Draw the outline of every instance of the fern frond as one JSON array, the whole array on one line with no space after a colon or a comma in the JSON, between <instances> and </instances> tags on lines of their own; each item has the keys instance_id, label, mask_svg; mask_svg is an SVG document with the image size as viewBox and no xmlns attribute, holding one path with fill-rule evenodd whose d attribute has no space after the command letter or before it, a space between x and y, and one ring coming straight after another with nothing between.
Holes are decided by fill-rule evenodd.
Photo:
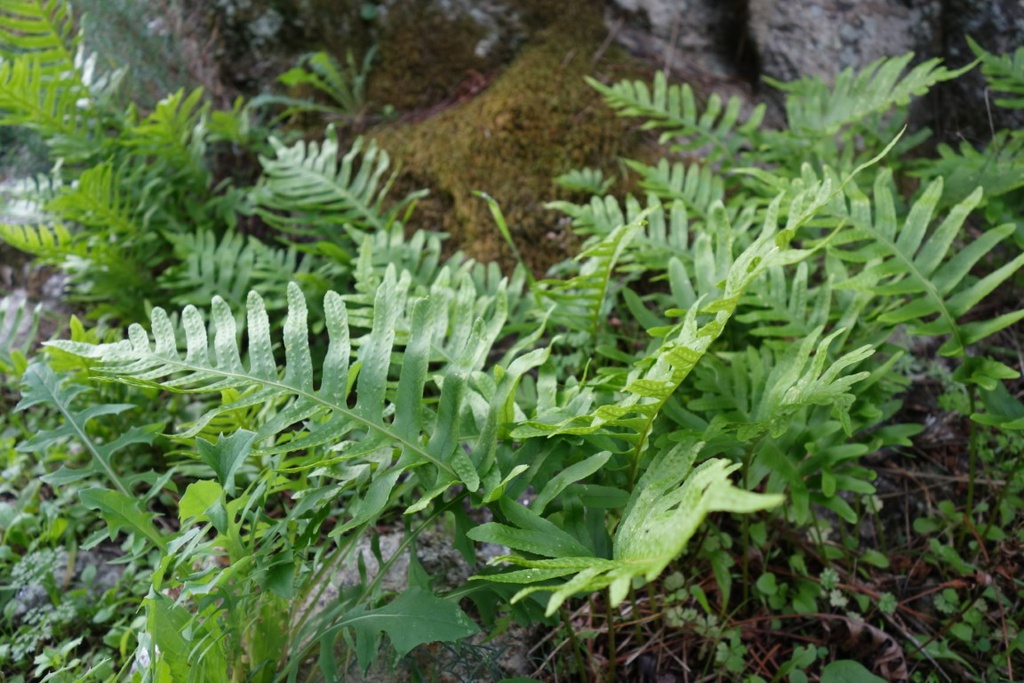
<instances>
[{"instance_id":1,"label":"fern frond","mask_svg":"<svg viewBox=\"0 0 1024 683\"><path fill-rule=\"evenodd\" d=\"M332 55L323 51L302 55L295 67L280 75L278 79L282 84L291 88L302 86L310 86L329 98L334 106L325 107L312 102L292 101L286 98L267 97L265 101L269 103L279 102L293 105L284 115L303 110L317 110L354 116L365 106L365 86L369 71L377 49L371 48L364 57L361 66L357 66L353 53L349 50L346 56L346 65L342 66Z\"/></svg>"},{"instance_id":2,"label":"fern frond","mask_svg":"<svg viewBox=\"0 0 1024 683\"><path fill-rule=\"evenodd\" d=\"M384 202L390 182L383 182L391 161L388 154L371 142L364 152L362 140L358 140L339 160L339 147L336 130L331 124L322 143L300 141L290 147L271 137L271 143L276 153L274 158L260 157L265 174L253 195L259 214L272 225L288 233L318 236L326 240L335 239L340 228L348 224L367 231L383 231L392 224L407 205L424 194L416 192L385 211Z\"/></svg>"},{"instance_id":3,"label":"fern frond","mask_svg":"<svg viewBox=\"0 0 1024 683\"><path fill-rule=\"evenodd\" d=\"M206 138L205 123L210 105L204 101L202 89L197 89L188 94L182 88L160 100L152 112L136 124L127 128L120 142L137 157L146 159L160 168L161 179L166 183L172 183L174 178L186 179L195 185L197 179L204 187L209 174L204 158L206 151Z\"/></svg>"},{"instance_id":4,"label":"fern frond","mask_svg":"<svg viewBox=\"0 0 1024 683\"><path fill-rule=\"evenodd\" d=\"M729 264L723 283L716 280L712 287L721 289L721 297L706 304L703 297L686 311L683 320L667 331L663 330L664 340L661 346L641 361L628 377L623 396L617 403L600 406L591 413L553 421L542 416L522 423L512 433L516 438L556 434L608 434L626 440L631 447L636 468L656 419L666 403L720 335L735 311L745 290L771 266L799 261L802 255L788 246L798 228L832 199L832 185L828 180L806 188L792 200L786 227L782 230L777 229L782 194L769 206L759 237L733 259L730 247L724 255L714 254L712 258Z\"/></svg>"},{"instance_id":5,"label":"fern frond","mask_svg":"<svg viewBox=\"0 0 1024 683\"><path fill-rule=\"evenodd\" d=\"M977 58L981 60L982 64L981 69L991 89L1000 92L1009 93L1013 97L996 99L995 104L1002 107L1011 108L1024 108L1024 47L1018 47L1013 53L996 56L986 51L968 35L967 42Z\"/></svg>"},{"instance_id":6,"label":"fern frond","mask_svg":"<svg viewBox=\"0 0 1024 683\"><path fill-rule=\"evenodd\" d=\"M978 187L982 188L986 200L1006 194L1024 186L1024 134L1004 131L997 133L982 152L977 150L969 143L963 140L957 151L945 144L940 144L937 149L940 158L921 165L921 169L912 175L928 179L942 178L944 183L943 206L949 206L965 199Z\"/></svg>"},{"instance_id":7,"label":"fern frond","mask_svg":"<svg viewBox=\"0 0 1024 683\"><path fill-rule=\"evenodd\" d=\"M87 254L87 247L75 239L69 230L60 222L34 225L0 222L0 240L21 251L31 254L48 263L56 264L62 262L70 253L84 258Z\"/></svg>"},{"instance_id":8,"label":"fern frond","mask_svg":"<svg viewBox=\"0 0 1024 683\"><path fill-rule=\"evenodd\" d=\"M40 304L30 308L26 297L15 295L0 297L0 372L8 372L13 369L15 356L20 354L22 362L35 340L38 332L40 316Z\"/></svg>"},{"instance_id":9,"label":"fern frond","mask_svg":"<svg viewBox=\"0 0 1024 683\"><path fill-rule=\"evenodd\" d=\"M555 324L567 330L585 333L592 344L596 340L611 303L609 295L613 282L612 275L619 259L641 227L648 212L642 212L636 219L615 229L606 237L582 252L577 258L582 264L579 274L567 280L540 280L540 299L549 303L553 308L551 316Z\"/></svg>"},{"instance_id":10,"label":"fern frond","mask_svg":"<svg viewBox=\"0 0 1024 683\"><path fill-rule=\"evenodd\" d=\"M65 483L97 474L104 477L123 495L130 495L132 477L120 474L113 460L114 453L129 445L152 442L156 432L152 428L134 427L108 443L98 444L90 435L88 424L91 420L104 415L118 414L135 407L131 404L92 404L80 409L74 406L77 397L90 389L86 386L71 381L70 375L59 375L46 364L38 361L30 365L23 376L22 398L14 410L19 411L42 405L55 408L65 420L57 428L41 431L20 446L21 451L36 452L45 449L52 443L72 439L78 441L92 456L87 466L74 470L64 467L47 478L53 483Z\"/></svg>"},{"instance_id":11,"label":"fern frond","mask_svg":"<svg viewBox=\"0 0 1024 683\"><path fill-rule=\"evenodd\" d=\"M781 495L752 493L736 488L728 477L739 466L720 458L710 458L694 468L694 462L705 443L691 439L660 452L637 483L616 529L611 560L595 557L573 537L550 522L514 502L501 506L517 527L492 523L472 529L468 535L479 542L497 543L545 559L532 559L511 555L494 558L490 564L509 563L526 568L472 578L502 583L528 584L511 599L517 601L537 591L552 591L551 579L574 574L570 580L556 587L548 601L547 615L554 614L564 601L576 594L610 588L610 602L614 607L623 601L637 578L651 582L681 553L706 516L713 511L750 513L779 505L784 500Z\"/></svg>"},{"instance_id":12,"label":"fern frond","mask_svg":"<svg viewBox=\"0 0 1024 683\"><path fill-rule=\"evenodd\" d=\"M0 54L4 61L12 61L18 57L30 54L37 58L40 63L56 71L72 66L80 45L80 38L72 15L70 3L65 0L5 0L0 9Z\"/></svg>"},{"instance_id":13,"label":"fern frond","mask_svg":"<svg viewBox=\"0 0 1024 683\"><path fill-rule=\"evenodd\" d=\"M897 57L879 59L856 73L851 67L843 70L836 78L831 88L819 79L808 77L786 83L766 79L770 84L786 93L786 107L789 126L796 132L818 136L831 136L845 126L859 121L872 114L884 112L894 107L908 104L912 97L923 95L937 83L955 78L973 68L974 64L953 71L941 66L939 59L928 60L918 65L901 78L902 73L913 58L913 52Z\"/></svg>"},{"instance_id":14,"label":"fern frond","mask_svg":"<svg viewBox=\"0 0 1024 683\"><path fill-rule=\"evenodd\" d=\"M468 379L484 363L493 339L493 322L480 319L467 323L467 312L434 298L416 298L402 303L396 292L399 278L391 267L376 294L371 330L361 339L352 339L346 305L341 296L329 291L323 302L329 343L317 387L309 343L305 301L296 284L288 286L288 315L282 333L285 354L283 371L279 373L269 319L261 296L248 294L248 363L244 365L233 314L221 298L214 299L208 328L196 308L186 306L180 317L186 345L185 353L178 351L174 326L162 308L152 312L152 336L139 325L130 326L128 339L112 344L93 345L63 341L51 343L59 349L99 361L97 371L113 379L187 393L208 393L238 388L237 400L223 402L205 413L181 437L189 439L220 415L260 405L275 407L255 435L263 453L294 455L290 466L299 467L308 459L324 466L323 447L337 454L326 463L352 461L385 449L397 458L391 468L382 467L375 475L389 491L401 473L413 469L426 490L421 505L459 482L476 491L492 469L497 428L521 374L543 361L544 354L514 361L500 376L493 404L478 421L465 421L472 397ZM397 323L405 318L413 331L401 346L397 338ZM354 404L348 394L355 388Z\"/></svg>"},{"instance_id":15,"label":"fern frond","mask_svg":"<svg viewBox=\"0 0 1024 683\"><path fill-rule=\"evenodd\" d=\"M584 192L593 195L605 195L615 181L614 177L605 179L603 173L600 169L587 167L570 171L553 178L556 184L571 191Z\"/></svg>"},{"instance_id":16,"label":"fern frond","mask_svg":"<svg viewBox=\"0 0 1024 683\"><path fill-rule=\"evenodd\" d=\"M767 431L776 439L792 426L794 416L800 409L814 405L830 406L834 416L838 418L846 434L851 435L852 429L849 411L856 397L848 391L852 385L867 378L870 373L865 371L844 375L845 369L856 365L873 354L875 350L870 346L863 346L832 360L828 352L830 346L844 331L838 328L818 343L824 328L820 326L784 352L769 373L760 396L753 410L751 424L740 431L740 439Z\"/></svg>"},{"instance_id":17,"label":"fern frond","mask_svg":"<svg viewBox=\"0 0 1024 683\"><path fill-rule=\"evenodd\" d=\"M670 140L677 149L696 149L712 144L711 157L718 158L736 153L748 137L758 129L766 111L765 104L757 105L744 122L739 122L742 104L739 98L732 96L724 107L721 97L714 92L708 99L703 112L700 112L693 89L687 84L669 85L663 71L655 74L653 89L641 81L623 81L609 87L588 76L587 83L602 94L607 104L621 116L641 117L648 120L642 125L646 129L664 129L661 138L663 142Z\"/></svg>"},{"instance_id":18,"label":"fern frond","mask_svg":"<svg viewBox=\"0 0 1024 683\"><path fill-rule=\"evenodd\" d=\"M679 162L670 165L666 159L661 159L656 167L633 161L626 161L627 165L639 174L641 187L666 203L677 200L684 202L688 210L703 217L715 201L725 201L725 187L723 178L712 171L709 165L693 163L687 166Z\"/></svg>"},{"instance_id":19,"label":"fern frond","mask_svg":"<svg viewBox=\"0 0 1024 683\"><path fill-rule=\"evenodd\" d=\"M752 325L749 333L755 336L781 340L807 337L814 329L827 324L831 298L831 282L827 280L817 287L811 288L808 282L808 268L806 262L801 262L793 275L778 267L768 270L766 279L756 292L746 294L743 299L744 308L750 309L736 316L737 321Z\"/></svg>"},{"instance_id":20,"label":"fern frond","mask_svg":"<svg viewBox=\"0 0 1024 683\"><path fill-rule=\"evenodd\" d=\"M89 96L80 79L76 78L74 71L53 73L53 68L36 55L25 55L9 60L0 61L0 124L24 126L39 132L62 151L70 149L79 150L78 158L86 156L80 150L87 147L83 139L93 131L88 113L79 108L79 99Z\"/></svg>"},{"instance_id":21,"label":"fern frond","mask_svg":"<svg viewBox=\"0 0 1024 683\"><path fill-rule=\"evenodd\" d=\"M905 324L913 333L921 335L951 335L940 349L941 355L963 357L968 346L1024 318L1024 309L986 320L960 324L960 319L1024 265L1024 253L979 279L969 276L973 267L1015 230L1011 223L988 230L975 240L955 250L954 244L968 215L980 202L982 194L980 188L952 208L936 228L929 229L943 190L941 177L927 185L900 226L891 189L891 173L881 173L876 181L872 203L852 187L849 212L852 225L833 245L832 254L848 262L866 264L860 271L847 280L835 283L835 288L869 291L892 302L879 316L879 321L890 325Z\"/></svg>"},{"instance_id":22,"label":"fern frond","mask_svg":"<svg viewBox=\"0 0 1024 683\"><path fill-rule=\"evenodd\" d=\"M615 197L593 197L589 203L580 205L562 201L550 202L545 206L564 212L573 219L573 231L582 236L591 236L597 240L605 239L619 226L636 221L642 213L646 219L622 259L622 271L627 272L636 270L657 272L665 270L670 259L674 257L687 260L690 248L690 225L685 203L679 199L665 204L655 195L648 196L646 208L637 199L630 195L625 200L625 212Z\"/></svg>"},{"instance_id":23,"label":"fern frond","mask_svg":"<svg viewBox=\"0 0 1024 683\"><path fill-rule=\"evenodd\" d=\"M111 162L105 162L83 172L75 184L65 188L46 204L46 209L53 214L82 225L97 229L107 236L119 235L123 238L132 238L142 233L137 216L137 211L131 200L122 190L122 178Z\"/></svg>"},{"instance_id":24,"label":"fern frond","mask_svg":"<svg viewBox=\"0 0 1024 683\"><path fill-rule=\"evenodd\" d=\"M294 248L275 249L252 237L229 231L219 240L211 230L200 230L190 234L171 234L167 236L180 262L160 275L160 284L172 293L171 300L176 306L204 305L218 295L234 310L244 307L248 291L254 289L265 293L264 300L269 311L286 309L285 296L274 297L274 292L284 292L292 279L302 279L310 273L309 260L300 260L300 255Z\"/></svg>"}]
</instances>

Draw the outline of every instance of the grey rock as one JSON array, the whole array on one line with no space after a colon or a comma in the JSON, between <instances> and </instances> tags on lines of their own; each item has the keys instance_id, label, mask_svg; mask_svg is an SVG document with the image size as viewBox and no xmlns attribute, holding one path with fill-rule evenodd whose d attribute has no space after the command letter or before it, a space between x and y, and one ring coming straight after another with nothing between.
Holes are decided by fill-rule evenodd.
<instances>
[{"instance_id":1,"label":"grey rock","mask_svg":"<svg viewBox=\"0 0 1024 683\"><path fill-rule=\"evenodd\" d=\"M1011 53L1024 43L1024 0L945 0L945 10L943 16L943 32L946 40L945 55L947 64L953 68L973 61L974 55L967 44L966 36L970 36L986 50L994 54ZM1024 128L1024 110L1004 109L994 105L980 69L974 70L943 86L938 109L940 117L939 125L947 138L981 142L990 138L993 131L1004 128L1017 129Z\"/></svg>"},{"instance_id":2,"label":"grey rock","mask_svg":"<svg viewBox=\"0 0 1024 683\"><path fill-rule=\"evenodd\" d=\"M457 67L456 78L463 79L467 70L480 69L490 64L495 55L507 56L507 48L517 44L523 38L523 28L518 14L510 3L499 0L382 0L375 2L360 0L217 0L211 4L200 0L183 0L184 14L190 18L193 33L205 37L198 42L214 52L221 82L228 89L251 95L271 87L276 77L293 66L299 56L324 49L342 60L350 49L358 59L374 45L379 47L378 60L392 58L396 51L386 54L388 37L410 22L419 27L416 36L424 45L413 46L403 59L419 61L447 58L444 53L430 54L430 44L444 45L445 35L464 35L468 26L474 38L469 48L470 59Z\"/></svg>"},{"instance_id":3,"label":"grey rock","mask_svg":"<svg viewBox=\"0 0 1024 683\"><path fill-rule=\"evenodd\" d=\"M17 619L32 611L54 609L44 582L54 582L64 590L83 589L91 596L97 599L106 591L116 586L124 572L124 565L112 562L120 556L118 548L100 548L78 552L71 567L68 552L62 548L37 551L26 556L12 569L11 584L17 588L14 596L12 613Z\"/></svg>"},{"instance_id":4,"label":"grey rock","mask_svg":"<svg viewBox=\"0 0 1024 683\"><path fill-rule=\"evenodd\" d=\"M760 56L763 74L779 81L789 81L805 76L817 76L829 83L842 69L863 67L880 58L912 51L922 56L935 54L939 48L941 0L872 0L868 2L852 2L848 0L749 0L749 29Z\"/></svg>"},{"instance_id":5,"label":"grey rock","mask_svg":"<svg viewBox=\"0 0 1024 683\"><path fill-rule=\"evenodd\" d=\"M705 75L730 78L740 76L749 62L743 57L746 40L745 3L735 0L611 0L606 17L606 24L618 42L634 53L655 61L663 68L684 77L699 77Z\"/></svg>"}]
</instances>

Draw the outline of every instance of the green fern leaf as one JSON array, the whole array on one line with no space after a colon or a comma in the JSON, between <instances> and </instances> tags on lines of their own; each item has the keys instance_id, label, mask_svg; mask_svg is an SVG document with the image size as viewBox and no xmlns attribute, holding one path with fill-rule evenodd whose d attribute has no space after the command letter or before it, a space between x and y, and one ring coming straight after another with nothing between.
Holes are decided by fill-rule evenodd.
<instances>
[{"instance_id":1,"label":"green fern leaf","mask_svg":"<svg viewBox=\"0 0 1024 683\"><path fill-rule=\"evenodd\" d=\"M554 182L560 186L571 191L583 192L593 195L605 195L615 182L614 178L605 179L602 170L588 167L580 169L575 169L554 178Z\"/></svg>"},{"instance_id":2,"label":"green fern leaf","mask_svg":"<svg viewBox=\"0 0 1024 683\"><path fill-rule=\"evenodd\" d=\"M83 172L75 185L62 190L46 206L47 211L67 221L102 230L105 235L119 235L122 239L135 237L142 232L136 216L136 208L122 190L121 173L117 172L111 162L105 162ZM112 247L93 244L92 248L107 249ZM124 245L114 245L122 250ZM86 238L81 234L80 239Z\"/></svg>"},{"instance_id":3,"label":"green fern leaf","mask_svg":"<svg viewBox=\"0 0 1024 683\"><path fill-rule=\"evenodd\" d=\"M517 438L556 434L612 434L629 442L633 451L634 468L638 463L656 419L666 403L723 331L747 288L770 267L800 260L804 254L787 246L798 229L832 199L832 184L826 181L806 188L792 200L786 227L780 231L778 225L782 194L769 206L759 237L733 260L730 253L714 257L728 260L729 265L723 281L712 286L721 289L721 297L705 304L703 298L687 310L682 321L663 334L664 340L658 349L638 363L627 379L623 396L618 402L599 406L593 413L573 415L565 419L552 420L550 416L539 416L516 427L512 435Z\"/></svg>"},{"instance_id":4,"label":"green fern leaf","mask_svg":"<svg viewBox=\"0 0 1024 683\"><path fill-rule=\"evenodd\" d=\"M827 323L832 294L831 283L828 279L816 288L809 287L809 270L806 262L801 262L792 275L778 267L768 270L765 282L753 293L747 293L743 299L743 308L750 309L736 316L737 321L752 325L749 332L756 337L768 337L767 344L774 345L774 340L782 340L807 337L814 329Z\"/></svg>"},{"instance_id":5,"label":"green fern leaf","mask_svg":"<svg viewBox=\"0 0 1024 683\"><path fill-rule=\"evenodd\" d=\"M6 62L27 54L32 54L40 59L40 63L55 69L61 69L73 64L80 44L80 37L76 28L70 5L66 0L5 0L0 17L0 54Z\"/></svg>"},{"instance_id":6,"label":"green fern leaf","mask_svg":"<svg viewBox=\"0 0 1024 683\"><path fill-rule=\"evenodd\" d=\"M615 533L612 560L567 551L563 544L579 544L570 536L556 527L532 536L531 527L552 524L537 516L528 527L523 513L516 518L520 528L491 524L472 530L469 535L477 541L502 543L511 548L554 558L538 560L506 555L495 558L491 563L511 563L527 569L499 574L472 577L479 580L533 584L571 574L575 576L552 592L547 605L547 615L553 615L564 601L578 593L595 591L610 587L610 603L615 607L624 600L635 578L652 581L679 555L705 518L712 511L749 513L780 505L784 499L779 495L747 492L733 486L728 475L739 466L714 457L694 468L693 464L704 443L690 439L658 454L639 481L631 496ZM538 591L552 591L552 586L530 585L517 593L513 602Z\"/></svg>"},{"instance_id":7,"label":"green fern leaf","mask_svg":"<svg viewBox=\"0 0 1024 683\"><path fill-rule=\"evenodd\" d=\"M993 319L962 324L957 322L997 287L1024 266L1024 253L980 279L969 278L971 269L1015 230L1012 224L991 229L955 252L953 246L968 215L981 201L980 188L951 209L943 221L933 231L928 228L941 198L943 182L940 177L928 185L914 204L902 225L898 222L891 189L891 173L881 173L875 183L873 203L851 186L849 213L852 225L833 246L833 254L846 261L866 264L858 273L846 280L835 284L835 288L869 291L892 302L879 316L880 321L889 325L906 324L913 333L923 335L951 335L939 350L942 355L963 357L968 346L1023 318L1024 310L1011 312Z\"/></svg>"},{"instance_id":8,"label":"green fern leaf","mask_svg":"<svg viewBox=\"0 0 1024 683\"><path fill-rule=\"evenodd\" d=\"M972 51L982 62L982 72L993 91L1009 93L1013 97L996 99L995 104L1002 107L1011 108L1024 108L1024 47L1018 47L1013 53L997 56L987 52L981 46L968 36L967 41Z\"/></svg>"},{"instance_id":9,"label":"green fern leaf","mask_svg":"<svg viewBox=\"0 0 1024 683\"><path fill-rule=\"evenodd\" d=\"M127 341L95 345L62 341L51 343L59 349L99 361L97 372L118 380L187 393L208 393L240 388L236 400L223 402L202 415L181 437L192 438L218 416L260 405L276 406L270 417L256 430L256 442L264 454L292 454L301 461L311 452L324 465L323 446L339 454L332 462L344 462L385 449L398 456L392 467L380 467L374 476L389 492L400 474L412 468L427 491L421 505L458 482L475 491L494 465L494 441L519 377L544 359L536 356L512 363L498 378L494 402L474 425L465 421L469 404L477 400L468 380L482 365L501 325L488 320L467 321L467 311L434 297L403 300L397 293L399 278L391 267L376 294L371 331L363 338L352 340L345 301L332 291L325 296L324 308L329 344L316 387L306 319L306 304L296 284L288 286L288 315L283 327L284 371L279 373L264 302L256 293L250 293L248 307L248 367L243 363L234 316L222 299L214 298L208 329L197 309L187 306L180 316L186 351L178 351L174 327L162 308L152 312L152 337L139 324L130 327ZM432 332L407 335L401 349L397 336L399 321L407 318L411 329ZM354 406L348 395L355 384Z\"/></svg>"},{"instance_id":10,"label":"green fern leaf","mask_svg":"<svg viewBox=\"0 0 1024 683\"><path fill-rule=\"evenodd\" d=\"M32 225L17 223L0 223L0 239L16 249L31 254L48 263L59 263L71 253L85 258L88 252L86 247L75 239L61 221L48 224Z\"/></svg>"},{"instance_id":11,"label":"green fern leaf","mask_svg":"<svg viewBox=\"0 0 1024 683\"><path fill-rule=\"evenodd\" d=\"M287 304L285 296L274 296L274 292L284 292L292 278L301 281L311 276L309 259L300 259L300 255L294 248L275 249L252 237L229 231L219 241L211 230L201 230L194 233L167 236L180 262L163 273L159 279L161 286L172 292L171 301L178 306L203 305L219 294L234 311L242 308L239 324L244 318L244 305L249 290L265 291L264 302L269 311L283 310Z\"/></svg>"},{"instance_id":12,"label":"green fern leaf","mask_svg":"<svg viewBox=\"0 0 1024 683\"><path fill-rule=\"evenodd\" d=\"M205 127L209 112L209 104L204 101L202 88L187 94L182 88L160 100L152 112L136 124L127 127L120 142L137 157L150 160L152 165L149 170L150 177L159 177L166 185L176 181L205 188L211 178L205 158L207 133ZM173 188L179 192L183 188Z\"/></svg>"},{"instance_id":13,"label":"green fern leaf","mask_svg":"<svg viewBox=\"0 0 1024 683\"><path fill-rule=\"evenodd\" d=\"M884 112L896 106L906 105L913 96L923 95L936 83L953 79L973 68L974 63L955 71L939 66L940 59L928 60L918 65L901 78L902 73L913 58L912 52L896 57L879 59L855 74L852 68L845 69L836 78L831 88L819 79L807 77L786 84L766 78L770 84L786 93L786 107L789 126L795 132L820 136L831 136L847 125L860 121L872 114Z\"/></svg>"},{"instance_id":14,"label":"green fern leaf","mask_svg":"<svg viewBox=\"0 0 1024 683\"><path fill-rule=\"evenodd\" d=\"M581 253L578 258L583 264L578 275L566 281L545 280L540 282L540 298L553 305L553 317L557 324L571 330L586 332L591 341L596 340L610 304L609 292L613 283L612 274L619 259L640 228L648 212L641 212L634 220L613 230L609 235Z\"/></svg>"},{"instance_id":15,"label":"green fern leaf","mask_svg":"<svg viewBox=\"0 0 1024 683\"><path fill-rule=\"evenodd\" d=\"M978 187L983 188L986 201L1024 187L1024 134L999 131L981 152L964 140L956 151L948 145L940 144L937 149L939 158L922 165L914 175L928 179L942 178L944 185L942 206L950 206L964 200Z\"/></svg>"},{"instance_id":16,"label":"green fern leaf","mask_svg":"<svg viewBox=\"0 0 1024 683\"><path fill-rule=\"evenodd\" d=\"M271 137L271 142L276 154L274 158L260 157L265 176L254 192L254 201L261 216L275 227L294 234L315 235L327 240L336 239L340 226L353 225L366 231L385 231L396 220L408 204L425 193L414 193L385 211L384 201L390 182L383 182L390 163L389 156L372 142L363 153L363 143L359 139L340 160L337 134L332 124L327 129L325 139L321 144L300 142L290 147Z\"/></svg>"},{"instance_id":17,"label":"green fern leaf","mask_svg":"<svg viewBox=\"0 0 1024 683\"><path fill-rule=\"evenodd\" d=\"M725 187L723 179L712 171L709 165L693 163L688 166L679 162L670 165L667 160L662 159L656 168L634 161L626 161L627 165L639 174L641 187L667 203L674 200L682 200L688 210L700 216L705 216L710 207L717 201L725 201Z\"/></svg>"},{"instance_id":18,"label":"green fern leaf","mask_svg":"<svg viewBox=\"0 0 1024 683\"><path fill-rule=\"evenodd\" d=\"M766 109L763 104L756 106L744 123L739 122L742 106L740 99L732 96L725 106L717 93L709 97L703 112L700 112L693 89L687 84L669 85L663 71L656 72L652 90L642 81L622 81L610 87L588 77L588 84L602 94L607 104L622 116L633 116L647 119L643 127L647 129L664 129L661 141L672 140L674 146L680 149L696 149L712 144L711 158L721 158L736 154L745 141L760 125Z\"/></svg>"}]
</instances>

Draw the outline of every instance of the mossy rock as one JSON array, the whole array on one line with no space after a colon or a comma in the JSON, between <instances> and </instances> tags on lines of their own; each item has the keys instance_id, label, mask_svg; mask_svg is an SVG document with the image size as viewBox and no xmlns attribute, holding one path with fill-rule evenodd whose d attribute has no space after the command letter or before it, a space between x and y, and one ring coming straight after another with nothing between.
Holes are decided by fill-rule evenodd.
<instances>
[{"instance_id":1,"label":"mossy rock","mask_svg":"<svg viewBox=\"0 0 1024 683\"><path fill-rule=\"evenodd\" d=\"M499 201L517 245L529 267L538 275L576 250L572 240L567 238L560 215L544 208L546 202L564 195L553 182L553 177L577 167L593 166L613 175L620 174L620 157L642 157L642 136L634 132L637 124L616 117L584 81L586 75L613 80L639 76L628 57L616 48L606 49L608 33L602 21L602 3L583 0L561 3L547 28L537 31L501 73L481 75L489 86L418 121L383 125L368 133L398 161L401 171L396 191L429 188L431 195L421 202L410 227L444 230L452 235L454 246L480 260L512 264L511 250L504 244L484 201L472 194L479 189Z\"/></svg>"}]
</instances>

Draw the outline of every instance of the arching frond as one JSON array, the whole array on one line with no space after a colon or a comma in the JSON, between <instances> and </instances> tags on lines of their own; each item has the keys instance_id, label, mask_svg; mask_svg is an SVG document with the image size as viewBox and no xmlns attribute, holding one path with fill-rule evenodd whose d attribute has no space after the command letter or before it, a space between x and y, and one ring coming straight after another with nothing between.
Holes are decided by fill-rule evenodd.
<instances>
[{"instance_id":1,"label":"arching frond","mask_svg":"<svg viewBox=\"0 0 1024 683\"><path fill-rule=\"evenodd\" d=\"M254 237L228 231L220 240L211 230L201 230L193 234L167 235L180 262L160 275L160 285L171 292L171 301L178 306L204 305L218 295L233 309L242 313L237 322L243 322L247 293L253 289L264 292L264 301L269 311L285 310L287 303L284 293L292 279L302 280L311 274L308 259L302 259L294 248L276 249L263 243Z\"/></svg>"},{"instance_id":2,"label":"arching frond","mask_svg":"<svg viewBox=\"0 0 1024 683\"><path fill-rule=\"evenodd\" d=\"M561 328L587 334L589 345L594 343L606 318L611 302L609 296L613 282L612 275L621 256L640 229L649 211L644 211L629 223L619 226L608 235L582 252L576 259L582 263L579 274L567 280L547 280L539 282L541 300L554 307L551 316L554 324Z\"/></svg>"},{"instance_id":3,"label":"arching frond","mask_svg":"<svg viewBox=\"0 0 1024 683\"><path fill-rule=\"evenodd\" d=\"M70 4L64 0L5 0L0 9L0 56L5 61L11 61L19 57L29 55L36 57L41 65L55 73L72 66L80 44L80 37L76 28Z\"/></svg>"},{"instance_id":4,"label":"arching frond","mask_svg":"<svg viewBox=\"0 0 1024 683\"><path fill-rule=\"evenodd\" d=\"M747 137L760 126L766 110L764 104L756 106L744 122L740 123L742 104L739 98L732 96L724 107L721 97L714 92L708 99L702 113L699 109L693 89L687 84L669 84L663 72L658 71L651 89L642 81L622 81L609 87L588 76L587 82L604 96L606 103L622 116L641 117L647 119L643 127L649 129L663 129L662 141L671 140L674 146L681 149L697 149L711 144L710 157L717 158L736 153Z\"/></svg>"},{"instance_id":5,"label":"arching frond","mask_svg":"<svg viewBox=\"0 0 1024 683\"><path fill-rule=\"evenodd\" d=\"M626 161L627 165L640 175L640 186L666 203L677 200L684 202L688 211L699 216L705 215L715 201L725 200L725 183L721 176L713 172L709 165L693 163L688 165L678 162L670 165L666 159L662 159L655 168L638 162Z\"/></svg>"},{"instance_id":6,"label":"arching frond","mask_svg":"<svg viewBox=\"0 0 1024 683\"><path fill-rule=\"evenodd\" d=\"M521 375L547 357L543 350L513 361L495 380L496 390L478 420L465 420L475 398L468 379L483 366L494 339L495 322L478 318L470 320L465 309L435 297L400 300L396 270L389 268L374 301L372 328L360 339L353 338L343 297L329 291L323 303L329 342L317 386L310 352L305 301L296 284L288 286L288 315L283 327L284 366L279 372L268 316L261 296L250 292L247 307L248 363L244 363L232 311L220 297L214 299L208 326L194 307L186 307L180 316L186 351L178 351L174 327L163 309L153 309L151 334L138 325L131 325L127 341L97 345L62 341L51 343L62 350L98 361L97 371L114 379L181 392L207 393L239 388L235 401L224 401L201 416L181 437L193 437L218 415L259 405L276 405L273 415L258 428L255 439L264 454L289 454L289 467L300 467L307 457L324 466L323 447L337 454L329 462L352 462L382 450L394 453L391 466L379 468L375 476L389 492L403 472L414 471L426 492L420 506L459 482L476 491L483 480L494 481L494 456L498 425ZM405 320L417 334L398 335L398 321Z\"/></svg>"},{"instance_id":7,"label":"arching frond","mask_svg":"<svg viewBox=\"0 0 1024 683\"><path fill-rule=\"evenodd\" d=\"M253 196L260 215L270 224L289 233L317 236L326 240L336 239L343 225L350 225L369 231L386 230L401 214L408 204L425 193L414 193L385 211L384 200L390 184L385 177L390 164L389 155L371 142L363 151L363 142L359 140L339 159L340 149L334 125L328 127L323 143L300 141L289 147L273 137L270 141L275 151L275 158L260 157L265 175Z\"/></svg>"},{"instance_id":8,"label":"arching frond","mask_svg":"<svg viewBox=\"0 0 1024 683\"><path fill-rule=\"evenodd\" d=\"M863 119L871 114L883 112L899 105L906 105L913 96L923 95L936 83L953 79L972 68L973 63L956 71L940 66L940 59L928 60L916 66L901 78L904 71L913 58L913 52L901 56L880 59L855 73L852 67L844 70L837 76L831 88L819 79L808 77L786 83L765 78L770 84L786 93L786 107L789 126L794 132L819 136L831 136L845 126Z\"/></svg>"},{"instance_id":9,"label":"arching frond","mask_svg":"<svg viewBox=\"0 0 1024 683\"><path fill-rule=\"evenodd\" d=\"M953 207L937 227L930 227L943 191L943 181L939 177L925 188L902 223L897 218L891 186L891 173L882 173L875 182L873 202L851 185L848 211L852 226L835 241L832 254L850 263L865 264L848 280L834 283L836 288L869 291L891 302L880 312L879 321L890 325L905 324L913 333L921 335L951 335L939 350L945 356L964 356L968 346L1024 318L1024 309L1007 313L991 319L960 323L959 319L1024 266L1024 253L979 279L971 276L971 269L1016 229L1012 224L995 227L958 249L953 248L968 215L982 199L980 189Z\"/></svg>"}]
</instances>

